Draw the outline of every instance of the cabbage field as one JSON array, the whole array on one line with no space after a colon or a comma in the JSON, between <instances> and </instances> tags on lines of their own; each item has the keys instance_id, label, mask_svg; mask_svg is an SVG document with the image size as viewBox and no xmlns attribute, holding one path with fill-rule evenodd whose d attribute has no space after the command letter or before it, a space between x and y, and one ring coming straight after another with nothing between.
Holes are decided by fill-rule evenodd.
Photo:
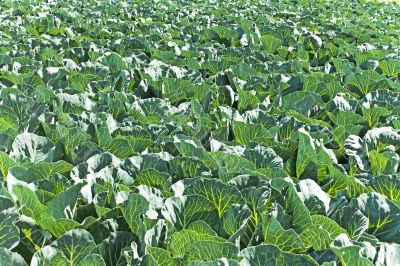
<instances>
[{"instance_id":1,"label":"cabbage field","mask_svg":"<svg viewBox=\"0 0 400 266\"><path fill-rule=\"evenodd\" d=\"M127 265L172 266L248 266L341 265L345 266L400 265L400 5L371 3L360 0L327 1L321 0L225 0L124 0L2 0L0 4L0 266L123 266Z\"/></svg>"}]
</instances>

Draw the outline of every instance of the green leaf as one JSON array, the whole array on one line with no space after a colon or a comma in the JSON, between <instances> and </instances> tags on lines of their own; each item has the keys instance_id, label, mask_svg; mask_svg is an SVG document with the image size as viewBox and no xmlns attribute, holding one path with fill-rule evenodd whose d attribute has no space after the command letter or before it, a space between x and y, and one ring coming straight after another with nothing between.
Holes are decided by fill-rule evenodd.
<instances>
[{"instance_id":1,"label":"green leaf","mask_svg":"<svg viewBox=\"0 0 400 266\"><path fill-rule=\"evenodd\" d=\"M252 92L243 90L239 90L238 95L238 111L241 113L246 112L244 111L255 109L260 102L260 101Z\"/></svg>"},{"instance_id":2,"label":"green leaf","mask_svg":"<svg viewBox=\"0 0 400 266\"><path fill-rule=\"evenodd\" d=\"M356 238L363 234L368 228L368 219L357 207L353 206L345 206L337 211L335 214L334 218L337 223L348 232L348 235L352 238Z\"/></svg>"},{"instance_id":3,"label":"green leaf","mask_svg":"<svg viewBox=\"0 0 400 266\"><path fill-rule=\"evenodd\" d=\"M217 166L219 167L215 169L223 168L227 169L228 173L241 173L250 172L256 171L256 167L254 163L246 159L241 156L233 154L218 151L216 152L212 152L211 155L215 162Z\"/></svg>"},{"instance_id":4,"label":"green leaf","mask_svg":"<svg viewBox=\"0 0 400 266\"><path fill-rule=\"evenodd\" d=\"M272 35L263 35L260 40L261 40L262 45L263 45L265 50L269 52L274 52L283 44L281 40L276 37Z\"/></svg>"},{"instance_id":5,"label":"green leaf","mask_svg":"<svg viewBox=\"0 0 400 266\"><path fill-rule=\"evenodd\" d=\"M83 184L82 183L73 186L66 190L58 194L51 200L42 216L44 218L51 217L55 219L67 218L68 219L73 219L75 215L76 208L76 204Z\"/></svg>"},{"instance_id":6,"label":"green leaf","mask_svg":"<svg viewBox=\"0 0 400 266\"><path fill-rule=\"evenodd\" d=\"M59 252L60 250L62 254L66 259L67 263L70 265L78 265L88 256L94 253L96 246L92 236L85 230L81 229L76 229L67 232L57 240L53 242L50 246L57 249Z\"/></svg>"},{"instance_id":7,"label":"green leaf","mask_svg":"<svg viewBox=\"0 0 400 266\"><path fill-rule=\"evenodd\" d=\"M18 221L19 215L16 209L12 200L3 196L0 196L0 248L6 248L11 250L19 244L20 240L20 232L19 228L14 224Z\"/></svg>"},{"instance_id":8,"label":"green leaf","mask_svg":"<svg viewBox=\"0 0 400 266\"><path fill-rule=\"evenodd\" d=\"M119 208L120 208L124 217L132 232L140 238L142 238L144 233L144 225L141 217L149 208L149 204L147 200L142 196L138 194L134 193L130 193L127 199L123 203L119 204Z\"/></svg>"},{"instance_id":9,"label":"green leaf","mask_svg":"<svg viewBox=\"0 0 400 266\"><path fill-rule=\"evenodd\" d=\"M264 240L264 243L269 244L273 244L281 249L285 251L296 253L303 252L306 250L306 247L301 239L297 233L292 229L285 230L280 224L274 217L269 217L265 213L262 216L262 228Z\"/></svg>"},{"instance_id":10,"label":"green leaf","mask_svg":"<svg viewBox=\"0 0 400 266\"><path fill-rule=\"evenodd\" d=\"M16 165L16 162L9 156L5 153L1 151L0 152L0 171L3 177L6 177L8 172L8 169Z\"/></svg>"},{"instance_id":11,"label":"green leaf","mask_svg":"<svg viewBox=\"0 0 400 266\"><path fill-rule=\"evenodd\" d=\"M277 155L275 151L271 148L258 144L258 145L253 148L246 148L245 153L244 151L243 157L247 159L255 164L257 168L283 168L283 159Z\"/></svg>"},{"instance_id":12,"label":"green leaf","mask_svg":"<svg viewBox=\"0 0 400 266\"><path fill-rule=\"evenodd\" d=\"M364 118L367 122L370 128L372 128L376 126L381 118L382 117L386 117L390 115L391 113L390 111L385 108L377 106L375 108L369 109L363 108L363 114Z\"/></svg>"},{"instance_id":13,"label":"green leaf","mask_svg":"<svg viewBox=\"0 0 400 266\"><path fill-rule=\"evenodd\" d=\"M333 247L331 248L334 252L339 258L341 263L344 265L365 266L373 266L374 264L369 260L361 255L361 247L359 246L346 246L348 247L335 248Z\"/></svg>"},{"instance_id":14,"label":"green leaf","mask_svg":"<svg viewBox=\"0 0 400 266\"><path fill-rule=\"evenodd\" d=\"M51 175L57 173L63 174L69 172L70 172L73 167L74 166L62 160L60 160L56 162L48 162L30 163L26 163L22 165L27 168L31 175L37 179L46 179Z\"/></svg>"},{"instance_id":15,"label":"green leaf","mask_svg":"<svg viewBox=\"0 0 400 266\"><path fill-rule=\"evenodd\" d=\"M364 118L360 115L356 113L349 111L335 111L337 112L329 113L328 114L328 115L333 122L338 126L344 126L361 124L365 122Z\"/></svg>"},{"instance_id":16,"label":"green leaf","mask_svg":"<svg viewBox=\"0 0 400 266\"><path fill-rule=\"evenodd\" d=\"M8 265L19 266L26 266L28 265L25 261L22 256L15 252L13 252L6 248L2 247L0 247L0 262L4 263L4 262L8 264Z\"/></svg>"},{"instance_id":17,"label":"green leaf","mask_svg":"<svg viewBox=\"0 0 400 266\"><path fill-rule=\"evenodd\" d=\"M400 240L400 220L396 218L400 215L400 207L385 197L375 192L360 195L357 199L353 199L350 203L350 206L353 206L361 211L368 219L368 232L376 237L382 241L389 242L396 242Z\"/></svg>"},{"instance_id":18,"label":"green leaf","mask_svg":"<svg viewBox=\"0 0 400 266\"><path fill-rule=\"evenodd\" d=\"M221 243L226 241L226 240L220 237L206 233L193 231L194 230L192 230L185 229L178 232L175 232L171 237L171 249L174 256L174 257L178 257L182 256L187 253L188 248L198 241L204 241L221 242Z\"/></svg>"},{"instance_id":19,"label":"green leaf","mask_svg":"<svg viewBox=\"0 0 400 266\"><path fill-rule=\"evenodd\" d=\"M379 64L379 68L381 69L384 74L390 77L398 77L398 76L400 73L400 61L395 59L389 58L391 59L381 61Z\"/></svg>"},{"instance_id":20,"label":"green leaf","mask_svg":"<svg viewBox=\"0 0 400 266\"><path fill-rule=\"evenodd\" d=\"M110 143L105 147L107 151L108 151L112 153L116 156L122 159L125 159L135 154L136 153L140 153L142 152L153 145L153 141L149 139L145 139L128 136L119 136L113 139L112 139Z\"/></svg>"},{"instance_id":21,"label":"green leaf","mask_svg":"<svg viewBox=\"0 0 400 266\"><path fill-rule=\"evenodd\" d=\"M218 220L218 216L217 211L214 205L211 201L204 197L199 195L187 195L189 196L174 197L168 198L165 202L164 206L161 211L162 214L165 219L173 224L176 229L179 230L186 228L192 223L201 220L207 221L210 225L214 223Z\"/></svg>"},{"instance_id":22,"label":"green leaf","mask_svg":"<svg viewBox=\"0 0 400 266\"><path fill-rule=\"evenodd\" d=\"M14 113L12 109L5 106L1 106L0 109L0 129L2 130L13 129L17 130L19 126L18 123L18 116Z\"/></svg>"},{"instance_id":23,"label":"green leaf","mask_svg":"<svg viewBox=\"0 0 400 266\"><path fill-rule=\"evenodd\" d=\"M19 202L22 209L23 214L32 218L37 222L40 218L45 209L45 205L42 205L34 191L26 187L19 185L14 185L13 187L13 191Z\"/></svg>"},{"instance_id":24,"label":"green leaf","mask_svg":"<svg viewBox=\"0 0 400 266\"><path fill-rule=\"evenodd\" d=\"M19 229L16 225L12 224L6 222L8 221L1 221L0 224L0 248L6 248L11 250L12 249L17 246L20 241L20 231Z\"/></svg>"},{"instance_id":25,"label":"green leaf","mask_svg":"<svg viewBox=\"0 0 400 266\"><path fill-rule=\"evenodd\" d=\"M380 153L375 150L373 150L369 152L369 158L371 169L372 175L393 174L397 172L397 170L400 158L396 153L391 151L387 151Z\"/></svg>"},{"instance_id":26,"label":"green leaf","mask_svg":"<svg viewBox=\"0 0 400 266\"><path fill-rule=\"evenodd\" d=\"M68 265L68 259L64 257L63 253L59 250L53 247L49 246L44 246L46 247L43 247L35 253L33 257L32 256L31 266L45 266L49 265L60 266Z\"/></svg>"},{"instance_id":27,"label":"green leaf","mask_svg":"<svg viewBox=\"0 0 400 266\"><path fill-rule=\"evenodd\" d=\"M260 245L254 246L243 249L239 254L239 256L243 257L241 264L242 265L258 266L261 265L293 265L316 266L318 265L310 256L301 254L297 254L288 252L284 252L274 245L269 245L262 244Z\"/></svg>"},{"instance_id":28,"label":"green leaf","mask_svg":"<svg viewBox=\"0 0 400 266\"><path fill-rule=\"evenodd\" d=\"M387 87L387 83L383 80L375 80L373 76L369 74L369 72L365 71L367 72L357 73L353 73L348 76L346 80L346 84L351 87L355 87L359 93L360 92L364 96L371 92L376 91L380 89L384 89Z\"/></svg>"},{"instance_id":29,"label":"green leaf","mask_svg":"<svg viewBox=\"0 0 400 266\"><path fill-rule=\"evenodd\" d=\"M10 156L19 162L31 162L35 163L44 162L51 162L60 159L61 153L57 147L53 145L53 144L48 138L36 135L36 134L26 132L17 136L14 141L12 145L12 151L10 152Z\"/></svg>"},{"instance_id":30,"label":"green leaf","mask_svg":"<svg viewBox=\"0 0 400 266\"><path fill-rule=\"evenodd\" d=\"M368 185L370 186L377 192L388 197L391 200L395 202L399 205L400 195L400 180L398 176L399 175L383 175L379 176L371 176L368 180Z\"/></svg>"},{"instance_id":31,"label":"green leaf","mask_svg":"<svg viewBox=\"0 0 400 266\"><path fill-rule=\"evenodd\" d=\"M71 230L79 228L82 225L74 220L65 218L60 218L56 219L47 215L42 215L41 219L37 223L45 230L47 230L53 235L57 238L60 238L62 235Z\"/></svg>"},{"instance_id":32,"label":"green leaf","mask_svg":"<svg viewBox=\"0 0 400 266\"><path fill-rule=\"evenodd\" d=\"M298 91L289 94L282 97L282 109L287 110L294 110L306 117L310 117L311 113L311 111L315 108L317 108L323 106L324 102L322 100L321 96L315 93L311 92L302 91Z\"/></svg>"},{"instance_id":33,"label":"green leaf","mask_svg":"<svg viewBox=\"0 0 400 266\"><path fill-rule=\"evenodd\" d=\"M184 258L188 261L194 261L198 260L211 261L221 258L236 259L239 250L234 244L226 242L220 242L209 240L201 240L193 243L186 251Z\"/></svg>"},{"instance_id":34,"label":"green leaf","mask_svg":"<svg viewBox=\"0 0 400 266\"><path fill-rule=\"evenodd\" d=\"M258 141L267 139L271 137L270 133L266 130L263 126L254 124L247 124L243 122L234 121L232 125L233 133L235 137L235 140L239 143L245 145L250 141Z\"/></svg>"},{"instance_id":35,"label":"green leaf","mask_svg":"<svg viewBox=\"0 0 400 266\"><path fill-rule=\"evenodd\" d=\"M328 188L327 193L333 197L336 197L336 192L339 191L344 190L348 196L352 198L357 197L363 193L372 191L357 179L355 177L344 174L334 167L329 167L328 172L331 179Z\"/></svg>"},{"instance_id":36,"label":"green leaf","mask_svg":"<svg viewBox=\"0 0 400 266\"><path fill-rule=\"evenodd\" d=\"M312 222L310 214L308 210L302 201L297 193L295 188L293 184L289 183L285 180L281 179L272 179L271 182L272 187L278 191L282 192L285 198L283 206L286 213L292 216L292 227L296 232L300 232L305 229L312 225Z\"/></svg>"},{"instance_id":37,"label":"green leaf","mask_svg":"<svg viewBox=\"0 0 400 266\"><path fill-rule=\"evenodd\" d=\"M311 226L313 227L306 228L299 236L300 238L303 242L305 247L312 247L314 251L315 250L324 250L328 249L332 240L331 239L329 233L325 230L321 228L315 227L317 226Z\"/></svg>"},{"instance_id":38,"label":"green leaf","mask_svg":"<svg viewBox=\"0 0 400 266\"><path fill-rule=\"evenodd\" d=\"M96 254L91 254L87 256L76 265L81 266L104 266L108 265L106 263L100 255Z\"/></svg>"},{"instance_id":39,"label":"green leaf","mask_svg":"<svg viewBox=\"0 0 400 266\"><path fill-rule=\"evenodd\" d=\"M118 231L116 232L111 232L111 234L97 246L98 251L101 256L100 258L104 259L106 265L115 266L118 262L122 251L125 247L130 245L134 240L134 236L128 232Z\"/></svg>"},{"instance_id":40,"label":"green leaf","mask_svg":"<svg viewBox=\"0 0 400 266\"><path fill-rule=\"evenodd\" d=\"M109 53L102 58L102 64L106 66L110 69L110 71L114 73L122 70L127 69L127 65L123 57L116 53Z\"/></svg>"},{"instance_id":41,"label":"green leaf","mask_svg":"<svg viewBox=\"0 0 400 266\"><path fill-rule=\"evenodd\" d=\"M84 132L81 128L75 127L66 127L57 124L56 127L58 137L65 145L65 149L67 153L71 152L73 148L77 147L79 145L85 141L91 139L91 135L88 134Z\"/></svg>"},{"instance_id":42,"label":"green leaf","mask_svg":"<svg viewBox=\"0 0 400 266\"><path fill-rule=\"evenodd\" d=\"M317 51L322 48L323 43L320 37L314 34L310 34L310 35L306 37L304 41L304 45L307 50L316 51Z\"/></svg>"},{"instance_id":43,"label":"green leaf","mask_svg":"<svg viewBox=\"0 0 400 266\"><path fill-rule=\"evenodd\" d=\"M316 176L309 176L317 180L316 166L318 169L319 167L332 165L336 160L336 159L333 153L324 147L322 143L316 141L311 137L310 133L306 131L303 128L298 130L299 136L299 141L297 154L296 161L296 176L301 177L304 172L308 169L310 165L314 167L314 171Z\"/></svg>"},{"instance_id":44,"label":"green leaf","mask_svg":"<svg viewBox=\"0 0 400 266\"><path fill-rule=\"evenodd\" d=\"M148 186L157 188L163 191L169 191L171 187L172 178L168 174L160 172L154 169L145 169L147 170L140 171L135 180L138 184L146 185Z\"/></svg>"},{"instance_id":45,"label":"green leaf","mask_svg":"<svg viewBox=\"0 0 400 266\"><path fill-rule=\"evenodd\" d=\"M178 260L177 259L172 257L171 253L164 249L156 247L152 247L148 246L146 250L146 254L152 256L153 259L161 266L174 266L179 264Z\"/></svg>"},{"instance_id":46,"label":"green leaf","mask_svg":"<svg viewBox=\"0 0 400 266\"><path fill-rule=\"evenodd\" d=\"M198 179L191 183L185 190L185 194L192 195L198 195L202 196L211 201L217 211L219 217L221 218L224 212L227 208L233 204L244 204L244 199L241 195L238 189L232 186L224 184L220 181L216 179L209 179L201 178L203 179Z\"/></svg>"},{"instance_id":47,"label":"green leaf","mask_svg":"<svg viewBox=\"0 0 400 266\"><path fill-rule=\"evenodd\" d=\"M248 206L246 205L241 206L239 205L234 204L229 207L224 213L222 217L222 226L224 233L231 237L232 236L245 226L249 218L251 217L252 213Z\"/></svg>"},{"instance_id":48,"label":"green leaf","mask_svg":"<svg viewBox=\"0 0 400 266\"><path fill-rule=\"evenodd\" d=\"M333 220L328 217L321 215L312 215L311 217L313 225L318 228L320 228L328 232L330 239L332 240L334 239L341 234L347 234L346 230L342 228Z\"/></svg>"},{"instance_id":49,"label":"green leaf","mask_svg":"<svg viewBox=\"0 0 400 266\"><path fill-rule=\"evenodd\" d=\"M321 188L314 180L310 179L305 179L300 181L297 185L298 190L298 194L301 199L305 205L311 213L317 213L324 214L328 213L330 207L331 199L328 194L324 192Z\"/></svg>"}]
</instances>

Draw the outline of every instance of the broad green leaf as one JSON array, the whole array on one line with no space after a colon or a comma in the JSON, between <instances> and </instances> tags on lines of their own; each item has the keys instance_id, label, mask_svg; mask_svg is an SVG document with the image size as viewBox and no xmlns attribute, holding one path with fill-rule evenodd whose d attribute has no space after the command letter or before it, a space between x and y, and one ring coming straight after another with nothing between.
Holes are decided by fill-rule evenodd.
<instances>
[{"instance_id":1,"label":"broad green leaf","mask_svg":"<svg viewBox=\"0 0 400 266\"><path fill-rule=\"evenodd\" d=\"M390 111L385 108L377 106L375 108L369 109L364 108L363 110L363 114L364 118L367 122L370 128L372 128L376 126L379 122L381 118L382 117L386 117L390 115L391 113Z\"/></svg>"},{"instance_id":2,"label":"broad green leaf","mask_svg":"<svg viewBox=\"0 0 400 266\"><path fill-rule=\"evenodd\" d=\"M209 240L200 240L193 243L186 251L184 258L189 261L194 261L198 260L211 261L221 258L236 259L239 250L234 244L227 242L220 242Z\"/></svg>"},{"instance_id":3,"label":"broad green leaf","mask_svg":"<svg viewBox=\"0 0 400 266\"><path fill-rule=\"evenodd\" d=\"M119 136L113 139L112 139L110 143L105 147L107 151L122 159L125 159L135 154L136 153L140 153L153 145L153 141L149 139L145 139L132 137L128 136Z\"/></svg>"},{"instance_id":4,"label":"broad green leaf","mask_svg":"<svg viewBox=\"0 0 400 266\"><path fill-rule=\"evenodd\" d=\"M8 172L8 169L17 164L16 163L16 162L5 153L1 151L0 152L0 171L3 177L6 177Z\"/></svg>"},{"instance_id":5,"label":"broad green leaf","mask_svg":"<svg viewBox=\"0 0 400 266\"><path fill-rule=\"evenodd\" d=\"M110 71L115 73L116 72L127 68L127 65L123 57L116 53L109 53L102 58L102 64L106 66L110 69Z\"/></svg>"},{"instance_id":6,"label":"broad green leaf","mask_svg":"<svg viewBox=\"0 0 400 266\"><path fill-rule=\"evenodd\" d=\"M324 214L328 213L331 200L328 194L324 192L316 182L311 179L305 179L300 181L297 185L298 190L298 194L301 199L310 212L311 213L317 213Z\"/></svg>"},{"instance_id":7,"label":"broad green leaf","mask_svg":"<svg viewBox=\"0 0 400 266\"><path fill-rule=\"evenodd\" d=\"M75 215L76 208L76 204L83 184L77 184L62 192L56 195L51 201L42 215L43 218L51 217L55 219L67 218L68 219L73 219Z\"/></svg>"},{"instance_id":8,"label":"broad green leaf","mask_svg":"<svg viewBox=\"0 0 400 266\"><path fill-rule=\"evenodd\" d=\"M255 109L260 102L260 101L252 92L243 90L239 90L238 95L238 111L241 113L246 112L244 111Z\"/></svg>"},{"instance_id":9,"label":"broad green leaf","mask_svg":"<svg viewBox=\"0 0 400 266\"><path fill-rule=\"evenodd\" d=\"M141 217L149 208L149 204L147 200L142 196L138 194L134 193L130 193L127 199L119 205L123 215L131 230L134 234L141 238L144 233L144 225Z\"/></svg>"},{"instance_id":10,"label":"broad green leaf","mask_svg":"<svg viewBox=\"0 0 400 266\"><path fill-rule=\"evenodd\" d=\"M381 61L379 64L379 68L381 69L384 74L390 77L398 77L398 76L400 73L400 61L395 59L389 58L391 59Z\"/></svg>"},{"instance_id":11,"label":"broad green leaf","mask_svg":"<svg viewBox=\"0 0 400 266\"><path fill-rule=\"evenodd\" d=\"M345 206L336 212L334 218L337 223L348 232L348 236L352 238L356 238L363 234L368 228L368 219L357 207L353 206Z\"/></svg>"},{"instance_id":12,"label":"broad green leaf","mask_svg":"<svg viewBox=\"0 0 400 266\"><path fill-rule=\"evenodd\" d=\"M334 154L329 150L325 148L323 144L314 140L309 133L303 129L299 129L299 141L297 154L296 161L296 176L299 177L308 170L314 169L314 176L309 176L309 178L318 179L317 172L318 168L322 166L329 166L336 161Z\"/></svg>"},{"instance_id":13,"label":"broad green leaf","mask_svg":"<svg viewBox=\"0 0 400 266\"><path fill-rule=\"evenodd\" d=\"M246 148L246 149L243 155L244 157L255 164L257 168L282 168L283 166L283 159L277 155L275 151L271 148L258 144L258 145L252 148Z\"/></svg>"},{"instance_id":14,"label":"broad green leaf","mask_svg":"<svg viewBox=\"0 0 400 266\"><path fill-rule=\"evenodd\" d=\"M107 265L103 258L100 255L96 254L91 254L87 256L76 265L81 266L97 266L97 265L101 266L105 266Z\"/></svg>"},{"instance_id":15,"label":"broad green leaf","mask_svg":"<svg viewBox=\"0 0 400 266\"><path fill-rule=\"evenodd\" d=\"M67 232L62 236L51 244L50 246L56 249L62 253L66 260L69 265L78 265L88 256L89 256L95 252L96 246L92 236L85 230L81 229L76 229Z\"/></svg>"},{"instance_id":16,"label":"broad green leaf","mask_svg":"<svg viewBox=\"0 0 400 266\"><path fill-rule=\"evenodd\" d=\"M104 259L106 265L117 265L119 259L121 255L121 251L122 251L124 247L129 246L134 240L134 236L128 232L119 231L115 232L112 232L108 238L102 241L97 247L98 252L101 256L100 258Z\"/></svg>"},{"instance_id":17,"label":"broad green leaf","mask_svg":"<svg viewBox=\"0 0 400 266\"><path fill-rule=\"evenodd\" d=\"M239 254L243 258L240 265L249 265L254 266L265 265L286 265L284 266L295 265L314 266L318 265L310 256L306 255L287 252L280 250L277 246L269 244L263 244L254 246L243 249Z\"/></svg>"},{"instance_id":18,"label":"broad green leaf","mask_svg":"<svg viewBox=\"0 0 400 266\"><path fill-rule=\"evenodd\" d=\"M228 236L232 236L239 230L243 228L246 224L249 218L251 217L252 213L248 206L246 205L241 206L239 205L234 204L229 207L224 213L222 217L222 226L224 233L228 235Z\"/></svg>"},{"instance_id":19,"label":"broad green leaf","mask_svg":"<svg viewBox=\"0 0 400 266\"><path fill-rule=\"evenodd\" d=\"M13 186L13 191L18 200L20 205L22 209L23 214L32 218L37 222L40 218L46 207L40 202L35 192L28 188L20 185L15 185L17 186Z\"/></svg>"},{"instance_id":20,"label":"broad green leaf","mask_svg":"<svg viewBox=\"0 0 400 266\"><path fill-rule=\"evenodd\" d=\"M6 221L1 221L0 224L0 248L6 248L11 250L12 249L17 246L20 241L20 232L19 228L15 225L14 224L6 223Z\"/></svg>"},{"instance_id":21,"label":"broad green leaf","mask_svg":"<svg viewBox=\"0 0 400 266\"><path fill-rule=\"evenodd\" d=\"M169 191L171 187L171 182L172 182L171 178L168 174L160 172L154 169L147 169L140 172L139 173L136 177L135 181L139 184L147 185L148 186L157 188L163 191Z\"/></svg>"},{"instance_id":22,"label":"broad green leaf","mask_svg":"<svg viewBox=\"0 0 400 266\"><path fill-rule=\"evenodd\" d=\"M312 247L314 251L315 250L324 250L328 249L332 240L331 239L329 233L325 230L321 228L316 227L315 225L304 230L299 236L300 238L303 242L305 247Z\"/></svg>"},{"instance_id":23,"label":"broad green leaf","mask_svg":"<svg viewBox=\"0 0 400 266\"><path fill-rule=\"evenodd\" d=\"M364 118L360 115L356 113L349 111L335 111L337 112L328 113L328 115L333 122L338 126L344 126L361 124L365 122Z\"/></svg>"},{"instance_id":24,"label":"broad green leaf","mask_svg":"<svg viewBox=\"0 0 400 266\"><path fill-rule=\"evenodd\" d=\"M373 150L369 152L369 158L371 169L371 171L373 175L394 174L396 173L399 165L400 158L398 154L392 151L385 151L381 153L380 153L375 150Z\"/></svg>"},{"instance_id":25,"label":"broad green leaf","mask_svg":"<svg viewBox=\"0 0 400 266\"><path fill-rule=\"evenodd\" d=\"M186 253L187 253L188 248L193 245L198 241L205 241L220 242L222 243L226 241L226 240L218 236L207 234L209 233L205 234L204 233L186 229L187 230L182 230L171 235L171 247L172 253L174 257L178 257L182 256Z\"/></svg>"},{"instance_id":26,"label":"broad green leaf","mask_svg":"<svg viewBox=\"0 0 400 266\"><path fill-rule=\"evenodd\" d=\"M51 162L60 159L61 155L61 151L55 146L53 144L48 138L36 135L32 133L25 132L17 136L14 141L12 145L12 150L10 156L19 162L31 162L35 163L44 162Z\"/></svg>"},{"instance_id":27,"label":"broad green leaf","mask_svg":"<svg viewBox=\"0 0 400 266\"><path fill-rule=\"evenodd\" d=\"M32 176L33 176L37 179L46 179L51 175L57 173L63 174L69 172L70 172L73 167L73 166L65 161L61 160L60 160L56 162L48 162L30 163L26 163L22 165L27 168L28 168L28 170Z\"/></svg>"},{"instance_id":28,"label":"broad green leaf","mask_svg":"<svg viewBox=\"0 0 400 266\"><path fill-rule=\"evenodd\" d=\"M297 91L298 92L294 92L282 97L282 108L285 110L294 110L298 112L300 114L306 117L310 117L311 113L311 111L315 108L317 108L323 106L323 102L321 96L313 92Z\"/></svg>"},{"instance_id":29,"label":"broad green leaf","mask_svg":"<svg viewBox=\"0 0 400 266\"><path fill-rule=\"evenodd\" d=\"M346 84L354 87L364 96L371 92L381 89L385 89L387 86L385 80L376 80L368 73L355 73L357 74L351 73L348 77L346 81Z\"/></svg>"},{"instance_id":30,"label":"broad green leaf","mask_svg":"<svg viewBox=\"0 0 400 266\"><path fill-rule=\"evenodd\" d=\"M285 251L290 252L297 253L306 251L306 247L301 239L297 233L292 229L285 230L275 218L264 214L262 217L262 229L263 233L264 243L268 244L272 244L276 246Z\"/></svg>"},{"instance_id":31,"label":"broad green leaf","mask_svg":"<svg viewBox=\"0 0 400 266\"><path fill-rule=\"evenodd\" d=\"M256 165L252 162L238 155L218 151L216 152L212 152L211 155L215 162L218 166L220 168L226 168L229 173L243 173L248 172L246 171L252 172L256 170Z\"/></svg>"},{"instance_id":32,"label":"broad green leaf","mask_svg":"<svg viewBox=\"0 0 400 266\"><path fill-rule=\"evenodd\" d=\"M282 193L285 198L282 206L284 207L286 213L292 216L292 227L296 232L300 232L305 229L312 225L312 222L310 214L308 210L302 201L297 193L295 188L293 184L289 183L285 180L281 179L272 179L271 182L273 188Z\"/></svg>"},{"instance_id":33,"label":"broad green leaf","mask_svg":"<svg viewBox=\"0 0 400 266\"><path fill-rule=\"evenodd\" d=\"M15 252L10 251L8 248L0 247L0 262L3 263L7 263L8 265L19 266L26 266L28 265L25 261L22 256Z\"/></svg>"},{"instance_id":34,"label":"broad green leaf","mask_svg":"<svg viewBox=\"0 0 400 266\"><path fill-rule=\"evenodd\" d=\"M60 238L62 235L71 230L79 228L82 225L74 220L65 218L60 218L56 219L48 215L42 215L41 219L37 223L44 229L48 231L57 238Z\"/></svg>"},{"instance_id":35,"label":"broad green leaf","mask_svg":"<svg viewBox=\"0 0 400 266\"><path fill-rule=\"evenodd\" d=\"M375 192L360 195L357 199L353 199L349 205L359 209L368 219L368 232L373 235L382 241L389 242L395 242L399 241L400 237L400 222L397 218L400 214L400 207L385 197Z\"/></svg>"},{"instance_id":36,"label":"broad green leaf","mask_svg":"<svg viewBox=\"0 0 400 266\"><path fill-rule=\"evenodd\" d=\"M315 227L323 229L328 232L329 236L332 240L334 239L341 234L347 234L346 230L345 230L338 225L335 221L325 216L321 215L312 215L311 217L313 224Z\"/></svg>"},{"instance_id":37,"label":"broad green leaf","mask_svg":"<svg viewBox=\"0 0 400 266\"><path fill-rule=\"evenodd\" d=\"M357 197L363 193L370 192L368 191L372 191L356 178L352 176L343 173L334 167L328 167L328 173L331 179L331 181L328 186L327 191L328 194L333 197L336 197L336 192L339 191L344 190L348 196L352 198Z\"/></svg>"},{"instance_id":38,"label":"broad green leaf","mask_svg":"<svg viewBox=\"0 0 400 266\"><path fill-rule=\"evenodd\" d=\"M202 179L204 178L193 181L185 190L185 194L190 195L198 195L202 196L211 201L217 211L219 217L221 218L224 212L227 208L233 204L239 204L244 203L244 199L237 188L229 185L224 184L220 181L216 179Z\"/></svg>"},{"instance_id":39,"label":"broad green leaf","mask_svg":"<svg viewBox=\"0 0 400 266\"><path fill-rule=\"evenodd\" d=\"M322 48L323 42L320 37L314 34L310 34L310 35L306 37L304 41L304 45L307 50L316 51L317 51Z\"/></svg>"},{"instance_id":40,"label":"broad green leaf","mask_svg":"<svg viewBox=\"0 0 400 266\"><path fill-rule=\"evenodd\" d=\"M12 200L3 196L0 196L0 248L12 249L18 245L20 241L20 229L14 224L17 222L19 215L17 211L14 206L14 204Z\"/></svg>"},{"instance_id":41,"label":"broad green leaf","mask_svg":"<svg viewBox=\"0 0 400 266\"><path fill-rule=\"evenodd\" d=\"M178 265L178 263L179 263L177 259L172 257L171 253L164 249L156 247L147 247L146 252L146 254L151 255L154 260L159 264L157 265L173 266Z\"/></svg>"},{"instance_id":42,"label":"broad green leaf","mask_svg":"<svg viewBox=\"0 0 400 266\"><path fill-rule=\"evenodd\" d=\"M400 195L400 180L398 176L399 175L383 175L379 176L371 176L368 180L368 185L370 186L377 192L388 197L391 200L395 202L399 205Z\"/></svg>"},{"instance_id":43,"label":"broad green leaf","mask_svg":"<svg viewBox=\"0 0 400 266\"><path fill-rule=\"evenodd\" d=\"M359 246L346 246L348 247L335 248L331 248L339 258L340 262L344 265L365 266L370 266L374 265L370 260L365 257L362 256L360 251L361 247Z\"/></svg>"},{"instance_id":44,"label":"broad green leaf","mask_svg":"<svg viewBox=\"0 0 400 266\"><path fill-rule=\"evenodd\" d=\"M168 198L165 202L164 206L161 211L162 214L165 219L173 224L176 229L179 230L186 228L192 223L201 220L205 221L212 225L218 220L218 215L217 210L214 204L209 200L203 196L197 195L187 195L189 196L174 197Z\"/></svg>"},{"instance_id":45,"label":"broad green leaf","mask_svg":"<svg viewBox=\"0 0 400 266\"><path fill-rule=\"evenodd\" d=\"M262 45L263 45L265 50L272 53L276 51L276 49L282 45L282 41L276 37L272 35L263 35L260 40L261 40Z\"/></svg>"},{"instance_id":46,"label":"broad green leaf","mask_svg":"<svg viewBox=\"0 0 400 266\"><path fill-rule=\"evenodd\" d=\"M271 137L270 133L266 130L263 126L254 124L247 124L243 122L234 121L232 126L234 137L235 135L235 140L239 143L245 145L250 141L256 141L265 140Z\"/></svg>"},{"instance_id":47,"label":"broad green leaf","mask_svg":"<svg viewBox=\"0 0 400 266\"><path fill-rule=\"evenodd\" d=\"M61 266L68 265L68 260L64 256L62 252L56 248L51 246L46 246L44 247L43 247L35 253L33 257L32 256L31 266L45 266L50 265Z\"/></svg>"}]
</instances>

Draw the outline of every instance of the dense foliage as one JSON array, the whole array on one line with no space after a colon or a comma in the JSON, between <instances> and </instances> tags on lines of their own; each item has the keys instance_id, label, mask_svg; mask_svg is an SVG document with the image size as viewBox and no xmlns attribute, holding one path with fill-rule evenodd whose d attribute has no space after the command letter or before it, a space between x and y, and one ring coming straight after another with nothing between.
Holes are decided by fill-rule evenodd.
<instances>
[{"instance_id":1,"label":"dense foliage","mask_svg":"<svg viewBox=\"0 0 400 266\"><path fill-rule=\"evenodd\" d=\"M21 1L2 0L0 7L0 265L80 265L350 265L400 265L400 53L400 6L365 4L357 1L304 1L300 0L239 1L119 1L115 0Z\"/></svg>"}]
</instances>

